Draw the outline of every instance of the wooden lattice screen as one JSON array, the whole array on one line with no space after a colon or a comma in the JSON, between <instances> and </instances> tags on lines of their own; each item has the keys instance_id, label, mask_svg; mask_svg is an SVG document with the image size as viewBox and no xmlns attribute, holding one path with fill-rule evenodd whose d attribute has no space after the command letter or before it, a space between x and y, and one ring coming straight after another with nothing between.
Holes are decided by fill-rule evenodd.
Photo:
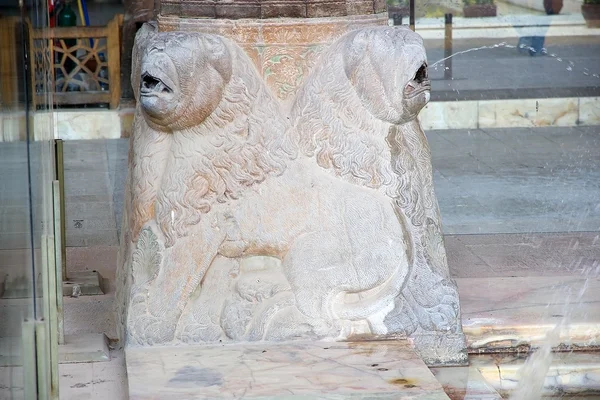
<instances>
[{"instance_id":1,"label":"wooden lattice screen","mask_svg":"<svg viewBox=\"0 0 600 400\"><path fill-rule=\"evenodd\" d=\"M19 86L18 71L20 67L18 60L19 60L17 27L19 27L20 17L0 17L0 110L9 110L17 105L19 100Z\"/></svg>"},{"instance_id":2,"label":"wooden lattice screen","mask_svg":"<svg viewBox=\"0 0 600 400\"><path fill-rule=\"evenodd\" d=\"M34 107L45 104L51 97L55 105L74 105L109 104L110 108L117 108L121 97L120 78L120 29L123 19L123 15L118 15L110 21L107 26L97 27L65 27L38 29L30 29L30 47L31 77L33 94L32 98Z\"/></svg>"}]
</instances>

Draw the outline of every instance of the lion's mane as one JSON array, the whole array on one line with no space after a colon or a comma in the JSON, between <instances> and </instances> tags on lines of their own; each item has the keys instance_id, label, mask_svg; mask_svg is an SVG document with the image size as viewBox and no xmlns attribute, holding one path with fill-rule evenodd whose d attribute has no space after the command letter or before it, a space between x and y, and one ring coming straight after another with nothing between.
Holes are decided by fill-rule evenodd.
<instances>
[{"instance_id":1,"label":"lion's mane","mask_svg":"<svg viewBox=\"0 0 600 400\"><path fill-rule=\"evenodd\" d=\"M284 173L288 160L295 157L295 149L287 135L289 127L287 119L282 116L277 102L261 80L250 59L237 45L227 42L232 59L232 76L224 90L220 103L211 115L198 125L188 129L174 132L165 171L160 182L156 205L156 219L166 238L166 246L171 246L176 238L186 236L190 228L198 223L203 215L209 212L215 203L222 203L238 198L245 187L260 183L269 176Z\"/></svg>"},{"instance_id":2,"label":"lion's mane","mask_svg":"<svg viewBox=\"0 0 600 400\"><path fill-rule=\"evenodd\" d=\"M422 131L417 119L401 125L393 125L374 116L362 103L352 82L348 79L346 71L347 66L343 56L349 47L356 53L354 58L363 59L362 63L368 63L370 58L365 53L370 51L370 47L359 49L351 45L354 36L348 35L337 41L321 57L321 61L299 91L292 109L292 120L295 125L293 141L304 155L316 158L318 165L353 183L376 189L384 187L385 191L405 213L414 225L422 225L425 218L424 208L431 207L433 199L423 188L432 184L427 143L422 140ZM375 74L370 77L379 81L392 78ZM386 34L386 29L374 28L372 34ZM378 90L382 85L372 85L369 90ZM402 45L401 35L395 45ZM380 96L385 95L382 89Z\"/></svg>"},{"instance_id":3,"label":"lion's mane","mask_svg":"<svg viewBox=\"0 0 600 400\"><path fill-rule=\"evenodd\" d=\"M411 271L393 312L386 316L386 323L403 329L405 334L410 335L420 326L428 332L443 328L445 321L453 330L460 329L456 287L450 280L439 219L439 212L434 193L430 151L423 131L416 116L402 124L392 124L375 117L363 103L357 91L364 90L377 90L371 98L380 98L379 106L383 107L391 100L383 98L382 80L392 78L378 73L369 63L378 58L369 53L370 46L355 46L352 34L337 41L322 57L318 65L299 91L292 109L292 119L295 125L292 138L303 155L315 158L318 165L348 182L383 191L390 198L404 231ZM350 78L344 56L349 51L364 75L355 80L357 87ZM396 36L394 46L403 46L402 33L389 32L392 28L374 28L369 34ZM373 85L364 84L366 79L379 80ZM380 115L392 112L383 108L377 111ZM396 65L406 65L400 59Z\"/></svg>"}]
</instances>

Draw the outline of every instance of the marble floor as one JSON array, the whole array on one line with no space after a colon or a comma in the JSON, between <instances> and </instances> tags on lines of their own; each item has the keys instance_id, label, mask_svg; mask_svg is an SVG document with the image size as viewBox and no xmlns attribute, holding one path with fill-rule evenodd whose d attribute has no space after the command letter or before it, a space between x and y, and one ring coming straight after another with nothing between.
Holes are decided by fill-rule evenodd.
<instances>
[{"instance_id":1,"label":"marble floor","mask_svg":"<svg viewBox=\"0 0 600 400\"><path fill-rule=\"evenodd\" d=\"M200 398L207 399L226 398L269 399L401 399L444 400L449 399L438 381L417 355L407 341L392 342L338 343L309 342L274 344L242 344L214 346L168 347L152 349L130 349L126 350L128 378L131 400Z\"/></svg>"}]
</instances>

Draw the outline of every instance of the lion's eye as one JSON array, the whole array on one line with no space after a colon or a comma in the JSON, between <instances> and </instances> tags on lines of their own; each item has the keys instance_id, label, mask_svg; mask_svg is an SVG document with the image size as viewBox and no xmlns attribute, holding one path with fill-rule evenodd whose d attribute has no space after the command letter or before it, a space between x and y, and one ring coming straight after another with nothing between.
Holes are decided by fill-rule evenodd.
<instances>
[{"instance_id":1,"label":"lion's eye","mask_svg":"<svg viewBox=\"0 0 600 400\"><path fill-rule=\"evenodd\" d=\"M421 83L425 80L427 79L427 68L426 64L423 64L418 70L416 74L414 79L419 83Z\"/></svg>"}]
</instances>

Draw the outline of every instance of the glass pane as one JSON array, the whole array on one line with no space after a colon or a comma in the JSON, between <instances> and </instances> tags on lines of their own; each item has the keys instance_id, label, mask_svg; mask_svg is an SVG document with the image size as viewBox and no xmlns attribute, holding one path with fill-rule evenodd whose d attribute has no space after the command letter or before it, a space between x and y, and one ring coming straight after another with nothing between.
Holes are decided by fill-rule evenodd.
<instances>
[{"instance_id":1,"label":"glass pane","mask_svg":"<svg viewBox=\"0 0 600 400\"><path fill-rule=\"evenodd\" d=\"M21 9L18 1L0 1L0 8L0 337L0 399L20 399L24 397L23 380L23 361L22 326L25 320L38 320L45 318L41 275L42 259L41 248L42 234L53 232L51 185L54 173L51 147L52 139L52 118L40 118L38 111L32 109L31 69L28 65L30 58L30 29L45 29L47 25L45 1L27 1ZM36 93L41 99L47 99L47 93ZM44 65L39 72L43 74L48 69Z\"/></svg>"},{"instance_id":2,"label":"glass pane","mask_svg":"<svg viewBox=\"0 0 600 400\"><path fill-rule=\"evenodd\" d=\"M35 222L31 219L30 152L26 120L27 111L26 102L26 76L24 50L25 37L18 2L1 2L0 16L0 89L0 120L2 125L0 141L0 280L1 284L0 311L0 398L15 399L23 398L22 344L21 339L23 320L34 320L36 307L34 262L35 252L33 244Z\"/></svg>"}]
</instances>

